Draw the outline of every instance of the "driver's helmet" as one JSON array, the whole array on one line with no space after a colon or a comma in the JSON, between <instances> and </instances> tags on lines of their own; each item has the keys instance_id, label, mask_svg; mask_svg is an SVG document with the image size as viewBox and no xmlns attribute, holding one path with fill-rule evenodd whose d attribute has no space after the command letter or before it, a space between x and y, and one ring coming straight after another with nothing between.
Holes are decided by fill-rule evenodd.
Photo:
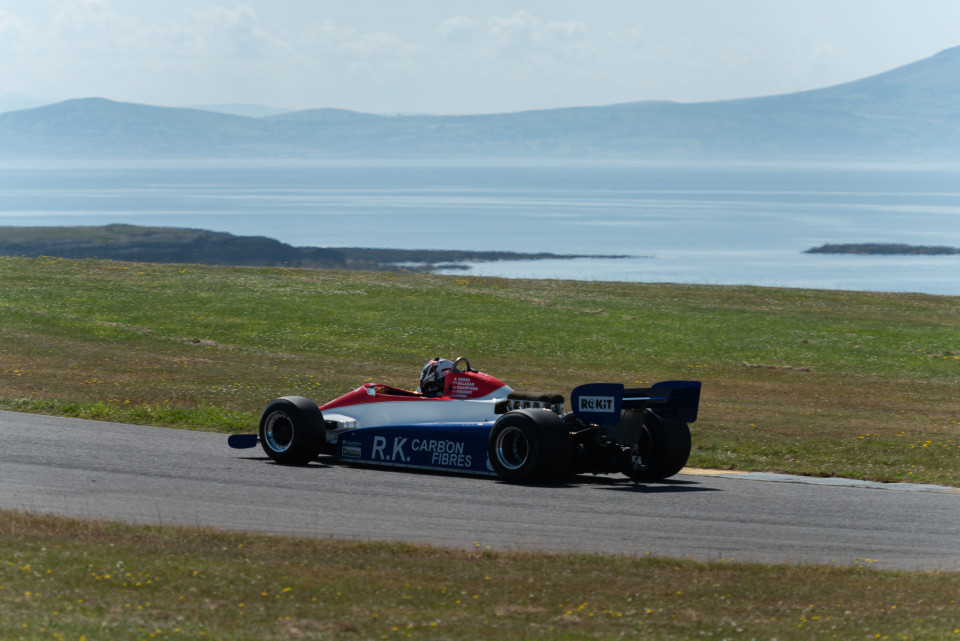
<instances>
[{"instance_id":1,"label":"driver's helmet","mask_svg":"<svg viewBox=\"0 0 960 641\"><path fill-rule=\"evenodd\" d=\"M429 397L439 396L442 392L444 387L444 379L446 374L454 369L454 365L451 361L437 357L428 362L422 370L420 378L419 392Z\"/></svg>"}]
</instances>

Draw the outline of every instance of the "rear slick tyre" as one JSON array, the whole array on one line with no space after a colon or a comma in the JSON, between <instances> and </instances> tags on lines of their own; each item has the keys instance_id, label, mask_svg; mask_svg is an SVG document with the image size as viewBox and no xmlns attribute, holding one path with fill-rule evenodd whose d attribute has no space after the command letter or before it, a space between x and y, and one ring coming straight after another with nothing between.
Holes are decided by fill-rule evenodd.
<instances>
[{"instance_id":1,"label":"rear slick tyre","mask_svg":"<svg viewBox=\"0 0 960 641\"><path fill-rule=\"evenodd\" d=\"M263 450L273 460L280 464L297 465L305 465L317 457L325 443L324 425L321 412L315 403L303 397L284 397L272 401L263 411L259 427L259 440Z\"/></svg>"},{"instance_id":2,"label":"rear slick tyre","mask_svg":"<svg viewBox=\"0 0 960 641\"><path fill-rule=\"evenodd\" d=\"M572 447L569 432L557 414L547 409L525 409L508 412L499 418L491 430L488 440L488 455L490 463L499 478L509 482L536 483L548 481L560 476L569 469Z\"/></svg>"},{"instance_id":3,"label":"rear slick tyre","mask_svg":"<svg viewBox=\"0 0 960 641\"><path fill-rule=\"evenodd\" d=\"M686 464L692 447L690 430L687 423L665 419L648 410L643 415L643 421L638 440L638 450L645 467L641 470L628 470L623 473L636 481L653 481L665 479L679 473Z\"/></svg>"}]
</instances>

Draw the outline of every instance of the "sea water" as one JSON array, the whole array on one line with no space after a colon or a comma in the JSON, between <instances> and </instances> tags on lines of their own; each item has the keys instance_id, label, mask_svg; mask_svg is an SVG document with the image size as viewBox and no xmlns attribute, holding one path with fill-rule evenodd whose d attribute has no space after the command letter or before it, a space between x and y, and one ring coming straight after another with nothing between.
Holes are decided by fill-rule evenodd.
<instances>
[{"instance_id":1,"label":"sea water","mask_svg":"<svg viewBox=\"0 0 960 641\"><path fill-rule=\"evenodd\" d=\"M960 247L960 166L878 164L523 162L506 163L273 161L172 162L126 163L7 163L0 165L0 226L43 226L127 224L197 228L273 238L297 246L345 246L415 249L456 249L628 256L624 257L481 263L453 273L531 278L752 285L883 291L907 291L960 296L960 256L877 256L806 254L804 250L827 243L898 243Z\"/></svg>"}]
</instances>

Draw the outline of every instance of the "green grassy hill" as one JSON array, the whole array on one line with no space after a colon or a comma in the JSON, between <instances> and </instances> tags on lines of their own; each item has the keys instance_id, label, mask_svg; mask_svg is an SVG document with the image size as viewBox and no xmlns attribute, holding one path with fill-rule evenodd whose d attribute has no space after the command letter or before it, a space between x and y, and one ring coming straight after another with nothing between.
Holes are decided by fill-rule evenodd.
<instances>
[{"instance_id":1,"label":"green grassy hill","mask_svg":"<svg viewBox=\"0 0 960 641\"><path fill-rule=\"evenodd\" d=\"M568 393L576 384L605 381L635 385L669 379L699 379L705 383L700 418L693 426L692 466L757 470L960 485L960 342L960 297L735 287L518 280L280 268L256 268L2 257L0 267L0 408L222 431L253 431L263 405L279 395L298 394L323 402L370 380L414 388L421 367L428 358L467 356L475 367L499 377L516 389Z\"/></svg>"}]
</instances>

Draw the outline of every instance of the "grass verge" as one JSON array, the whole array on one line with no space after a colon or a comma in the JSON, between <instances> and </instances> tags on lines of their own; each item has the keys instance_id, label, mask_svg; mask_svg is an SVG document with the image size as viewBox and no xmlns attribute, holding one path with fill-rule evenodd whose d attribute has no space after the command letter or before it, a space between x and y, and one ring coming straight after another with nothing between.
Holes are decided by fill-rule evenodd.
<instances>
[{"instance_id":1,"label":"grass verge","mask_svg":"<svg viewBox=\"0 0 960 641\"><path fill-rule=\"evenodd\" d=\"M692 638L837 639L915 639L956 641L960 636L960 573L874 571L866 558L854 568L755 565L726 561L706 563L645 558L493 552L478 545L472 553L409 545L308 540L187 529L131 526L0 512L0 638L34 640L224 639L229 640L310 639L688 639Z\"/></svg>"},{"instance_id":2,"label":"grass verge","mask_svg":"<svg viewBox=\"0 0 960 641\"><path fill-rule=\"evenodd\" d=\"M608 381L636 385L662 380L695 378L705 382L700 418L693 426L692 466L960 485L960 297L765 288L521 280L267 268L206 267L45 258L0 258L0 408L118 421L221 431L251 431L263 406L274 397L297 393L323 402L370 380L414 388L421 364L432 356L469 356L473 365L519 388L567 393L580 382Z\"/></svg>"}]
</instances>

